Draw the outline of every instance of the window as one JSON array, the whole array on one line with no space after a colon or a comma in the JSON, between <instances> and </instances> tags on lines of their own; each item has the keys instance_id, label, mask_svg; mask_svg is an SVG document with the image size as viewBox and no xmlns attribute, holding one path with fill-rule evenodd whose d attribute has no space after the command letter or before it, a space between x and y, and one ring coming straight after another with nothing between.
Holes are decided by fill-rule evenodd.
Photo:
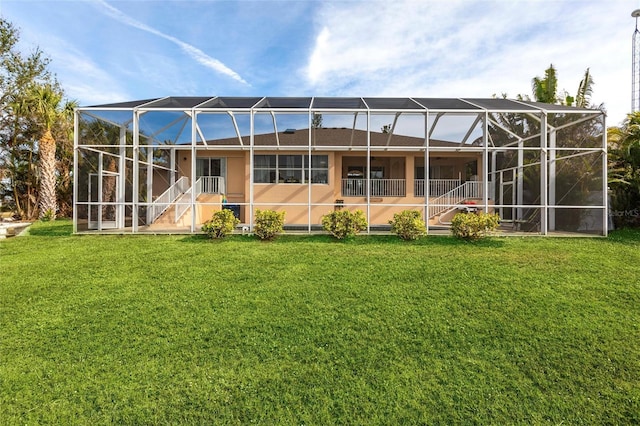
<instances>
[{"instance_id":1,"label":"window","mask_svg":"<svg viewBox=\"0 0 640 426\"><path fill-rule=\"evenodd\" d=\"M303 183L302 178L302 155L278 155L278 183Z\"/></svg>"},{"instance_id":2,"label":"window","mask_svg":"<svg viewBox=\"0 0 640 426\"><path fill-rule=\"evenodd\" d=\"M254 155L254 183L276 183L277 170L276 163L277 155Z\"/></svg>"},{"instance_id":3,"label":"window","mask_svg":"<svg viewBox=\"0 0 640 426\"><path fill-rule=\"evenodd\" d=\"M429 179L455 179L455 169L453 165L449 165L431 164L429 167ZM416 164L414 169L414 173L415 179L425 179L425 169L423 165L423 159L417 159Z\"/></svg>"},{"instance_id":4,"label":"window","mask_svg":"<svg viewBox=\"0 0 640 426\"><path fill-rule=\"evenodd\" d=\"M309 171L309 156L305 154L304 158L305 168L305 180L315 184L328 184L328 155L311 155L311 168Z\"/></svg>"},{"instance_id":5,"label":"window","mask_svg":"<svg viewBox=\"0 0 640 426\"><path fill-rule=\"evenodd\" d=\"M254 183L285 183L302 184L311 182L317 184L328 184L328 155L311 155L311 164L309 164L309 155L254 155Z\"/></svg>"},{"instance_id":6,"label":"window","mask_svg":"<svg viewBox=\"0 0 640 426\"><path fill-rule=\"evenodd\" d=\"M212 176L225 177L225 159L221 158L196 158L196 177L208 176Z\"/></svg>"}]
</instances>

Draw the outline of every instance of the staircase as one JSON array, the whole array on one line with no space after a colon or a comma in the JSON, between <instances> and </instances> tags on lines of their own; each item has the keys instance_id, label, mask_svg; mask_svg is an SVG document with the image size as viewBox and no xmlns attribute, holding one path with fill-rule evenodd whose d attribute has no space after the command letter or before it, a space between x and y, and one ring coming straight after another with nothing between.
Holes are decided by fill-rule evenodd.
<instances>
[{"instance_id":1,"label":"staircase","mask_svg":"<svg viewBox=\"0 0 640 426\"><path fill-rule=\"evenodd\" d=\"M181 177L163 193L154 200L149 209L149 219L148 223L153 223L172 205L189 190L189 182L187 177Z\"/></svg>"},{"instance_id":2,"label":"staircase","mask_svg":"<svg viewBox=\"0 0 640 426\"><path fill-rule=\"evenodd\" d=\"M179 227L191 227L193 210L191 207L191 202L192 192L195 192L194 196L196 201L196 223L201 223L202 218L210 218L216 207L222 204L222 195L225 189L225 183L223 177L201 177L197 179L192 187L188 187L188 180L186 185L181 185L179 189L183 192L176 191L172 194L177 194L171 203L164 204L166 199L171 197L165 197L161 201L163 208L152 206L152 212L160 211L160 215L153 215L154 219L149 226L150 229L167 229ZM159 197L154 204L175 186L179 183L178 182Z\"/></svg>"},{"instance_id":3,"label":"staircase","mask_svg":"<svg viewBox=\"0 0 640 426\"><path fill-rule=\"evenodd\" d=\"M429 212L429 220L436 219L436 217L439 224L446 224L441 220L450 213L456 210L464 201L472 199L478 199L482 198L482 182L478 181L467 181L449 191L442 195L437 197L430 201Z\"/></svg>"}]
</instances>

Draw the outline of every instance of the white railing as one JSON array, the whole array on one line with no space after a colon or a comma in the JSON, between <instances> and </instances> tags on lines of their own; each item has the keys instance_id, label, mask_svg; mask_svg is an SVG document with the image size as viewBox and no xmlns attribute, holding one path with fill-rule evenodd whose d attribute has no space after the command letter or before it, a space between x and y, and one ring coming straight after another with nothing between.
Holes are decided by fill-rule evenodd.
<instances>
[{"instance_id":1,"label":"white railing","mask_svg":"<svg viewBox=\"0 0 640 426\"><path fill-rule=\"evenodd\" d=\"M406 183L405 179L370 179L371 187L370 196L383 197L404 197L406 194ZM342 179L342 196L361 197L367 196L367 179L350 179Z\"/></svg>"},{"instance_id":2,"label":"white railing","mask_svg":"<svg viewBox=\"0 0 640 426\"><path fill-rule=\"evenodd\" d=\"M150 207L150 219L149 223L153 223L157 219L163 214L171 204L175 202L177 198L188 190L189 181L187 177L182 177L172 185L164 192L153 201Z\"/></svg>"},{"instance_id":3,"label":"white railing","mask_svg":"<svg viewBox=\"0 0 640 426\"><path fill-rule=\"evenodd\" d=\"M482 197L482 182L478 181L468 181L436 198L430 201L429 214L429 218L433 218L435 216L451 210L457 207L457 205L466 199Z\"/></svg>"},{"instance_id":4,"label":"white railing","mask_svg":"<svg viewBox=\"0 0 640 426\"><path fill-rule=\"evenodd\" d=\"M461 185L460 179L429 179L429 197L437 197L443 195L457 187ZM414 179L414 197L425 197L424 187L425 188L424 182L426 181L423 179Z\"/></svg>"},{"instance_id":5,"label":"white railing","mask_svg":"<svg viewBox=\"0 0 640 426\"><path fill-rule=\"evenodd\" d=\"M226 192L225 187L225 181L223 177L213 176L202 176L195 182L198 187L196 196L203 193L208 194L223 194Z\"/></svg>"},{"instance_id":6,"label":"white railing","mask_svg":"<svg viewBox=\"0 0 640 426\"><path fill-rule=\"evenodd\" d=\"M184 214L188 211L191 206L191 192L195 191L194 197L196 200L200 194L225 194L225 182L223 177L209 176L204 176L198 178L194 184L193 187L188 189L181 198L181 199L176 202L175 215L175 222L178 222Z\"/></svg>"},{"instance_id":7,"label":"white railing","mask_svg":"<svg viewBox=\"0 0 640 426\"><path fill-rule=\"evenodd\" d=\"M188 211L191 206L191 194L193 189L189 188L180 198L180 199L176 201L175 208L175 222L178 222L181 217ZM198 195L196 192L196 197ZM197 185L197 180L196 183Z\"/></svg>"}]
</instances>

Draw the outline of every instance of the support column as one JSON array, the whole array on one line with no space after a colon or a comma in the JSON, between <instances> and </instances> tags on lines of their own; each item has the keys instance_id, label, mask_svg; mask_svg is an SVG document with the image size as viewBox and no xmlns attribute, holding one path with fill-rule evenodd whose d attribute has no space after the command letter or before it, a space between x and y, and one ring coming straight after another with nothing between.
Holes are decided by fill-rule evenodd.
<instances>
[{"instance_id":1,"label":"support column","mask_svg":"<svg viewBox=\"0 0 640 426\"><path fill-rule=\"evenodd\" d=\"M104 160L103 155L103 151L98 154L98 180L97 184L98 196L98 205L97 222L98 220L97 227L98 231L102 231L102 227L103 197L103 162Z\"/></svg>"},{"instance_id":2,"label":"support column","mask_svg":"<svg viewBox=\"0 0 640 426\"><path fill-rule=\"evenodd\" d=\"M311 183L312 177L312 152L311 148L312 140L312 113L309 109L308 118L308 174L309 178L307 179L308 191L308 233L311 234L311 220L312 214L311 215L312 206L311 208L312 198L312 187ZM304 161L303 163L303 170L304 168Z\"/></svg>"},{"instance_id":3,"label":"support column","mask_svg":"<svg viewBox=\"0 0 640 426\"><path fill-rule=\"evenodd\" d=\"M555 128L551 128L549 135L549 145L548 158L549 162L548 173L548 203L551 208L549 209L548 230L551 231L555 231L555 227L556 219L555 221L556 211L554 207L556 203L556 132Z\"/></svg>"},{"instance_id":4,"label":"support column","mask_svg":"<svg viewBox=\"0 0 640 426\"><path fill-rule=\"evenodd\" d=\"M371 161L370 120L370 112L368 109L367 114L367 150L366 173L366 198L367 220L367 234L371 233L370 232L371 220L371 210L370 206L371 202L371 175L370 171Z\"/></svg>"},{"instance_id":5,"label":"support column","mask_svg":"<svg viewBox=\"0 0 640 426\"><path fill-rule=\"evenodd\" d=\"M196 193L195 195L196 187L196 157L197 153L196 149L197 143L197 114L194 108L191 112L191 120L192 124L191 129L191 184L190 201L191 217L190 232L194 233L196 229Z\"/></svg>"},{"instance_id":6,"label":"support column","mask_svg":"<svg viewBox=\"0 0 640 426\"><path fill-rule=\"evenodd\" d=\"M74 141L74 151L73 174L73 207L72 211L73 219L73 232L74 234L78 232L77 226L78 222L78 169L79 147L78 149L79 141L79 113L76 109L74 112L74 131L73 135Z\"/></svg>"},{"instance_id":7,"label":"support column","mask_svg":"<svg viewBox=\"0 0 640 426\"><path fill-rule=\"evenodd\" d=\"M490 172L491 181L490 194L489 194L494 201L494 204L496 204L496 196L495 192L496 184L496 180L497 158L497 153L495 150L491 151L491 174Z\"/></svg>"},{"instance_id":8,"label":"support column","mask_svg":"<svg viewBox=\"0 0 640 426\"><path fill-rule=\"evenodd\" d=\"M133 112L133 167L132 211L132 232L134 233L138 232L139 202L139 112L135 110Z\"/></svg>"},{"instance_id":9,"label":"support column","mask_svg":"<svg viewBox=\"0 0 640 426\"><path fill-rule=\"evenodd\" d=\"M250 112L250 132L249 161L249 213L248 215L250 232L253 232L254 222L253 216L254 204L254 129L254 118L255 110L252 108ZM244 216L247 217L246 211Z\"/></svg>"},{"instance_id":10,"label":"support column","mask_svg":"<svg viewBox=\"0 0 640 426\"><path fill-rule=\"evenodd\" d=\"M488 157L488 111L485 111L483 127L483 147L484 145L483 153L482 175L483 177L482 182L483 190L482 188L483 196L484 212L488 214L488 182L489 178Z\"/></svg>"},{"instance_id":11,"label":"support column","mask_svg":"<svg viewBox=\"0 0 640 426\"><path fill-rule=\"evenodd\" d=\"M170 186L173 186L176 182L176 149L172 148L170 151Z\"/></svg>"},{"instance_id":12,"label":"support column","mask_svg":"<svg viewBox=\"0 0 640 426\"><path fill-rule=\"evenodd\" d=\"M524 190L524 169L523 165L524 159L524 141L521 139L518 140L517 163L517 167L515 171L516 174L515 179L515 185L517 201L516 201L518 206L516 210L516 217L512 219L515 221L519 221L523 219L523 209L522 207L524 200L523 194Z\"/></svg>"},{"instance_id":13,"label":"support column","mask_svg":"<svg viewBox=\"0 0 640 426\"><path fill-rule=\"evenodd\" d=\"M153 184L154 164L153 162L154 152L152 147L147 147L147 173L146 180L147 194L146 198L147 208L146 210L147 214L146 224L151 226L152 216L151 206L153 201Z\"/></svg>"},{"instance_id":14,"label":"support column","mask_svg":"<svg viewBox=\"0 0 640 426\"><path fill-rule=\"evenodd\" d=\"M540 216L541 220L540 227L540 231L543 235L547 235L548 231L548 190L547 192L548 184L548 151L547 153L548 146L547 119L547 115L544 111L542 114L541 127L541 152L540 169L541 173L540 182Z\"/></svg>"},{"instance_id":15,"label":"support column","mask_svg":"<svg viewBox=\"0 0 640 426\"><path fill-rule=\"evenodd\" d=\"M118 172L117 180L118 180L116 197L117 201L116 212L116 227L120 229L125 228L125 204L126 170L126 127L121 125L120 132L120 140Z\"/></svg>"},{"instance_id":16,"label":"support column","mask_svg":"<svg viewBox=\"0 0 640 426\"><path fill-rule=\"evenodd\" d=\"M425 136L424 165L424 186L425 208L425 222L428 234L429 225L430 217L430 193L429 158L429 154L430 136L431 132L429 128L429 112L427 111L425 118ZM435 126L435 120L434 122L434 128Z\"/></svg>"},{"instance_id":17,"label":"support column","mask_svg":"<svg viewBox=\"0 0 640 426\"><path fill-rule=\"evenodd\" d=\"M607 147L607 132L603 130L602 139L602 180L603 184L602 188L603 194L602 193L603 201L602 203L603 207L603 236L607 237L609 229L609 209L608 202L609 204L608 195L608 170ZM606 115L602 113L602 129L606 129Z\"/></svg>"}]
</instances>

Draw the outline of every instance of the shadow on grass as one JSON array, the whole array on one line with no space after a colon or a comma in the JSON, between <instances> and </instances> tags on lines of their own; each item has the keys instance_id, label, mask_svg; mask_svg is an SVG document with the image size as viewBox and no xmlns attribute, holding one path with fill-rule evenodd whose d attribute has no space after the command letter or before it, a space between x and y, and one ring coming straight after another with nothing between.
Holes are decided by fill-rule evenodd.
<instances>
[{"instance_id":1,"label":"shadow on grass","mask_svg":"<svg viewBox=\"0 0 640 426\"><path fill-rule=\"evenodd\" d=\"M51 222L34 222L30 227L28 232L30 236L49 237L71 236L73 231L73 222L67 219L62 219Z\"/></svg>"}]
</instances>

